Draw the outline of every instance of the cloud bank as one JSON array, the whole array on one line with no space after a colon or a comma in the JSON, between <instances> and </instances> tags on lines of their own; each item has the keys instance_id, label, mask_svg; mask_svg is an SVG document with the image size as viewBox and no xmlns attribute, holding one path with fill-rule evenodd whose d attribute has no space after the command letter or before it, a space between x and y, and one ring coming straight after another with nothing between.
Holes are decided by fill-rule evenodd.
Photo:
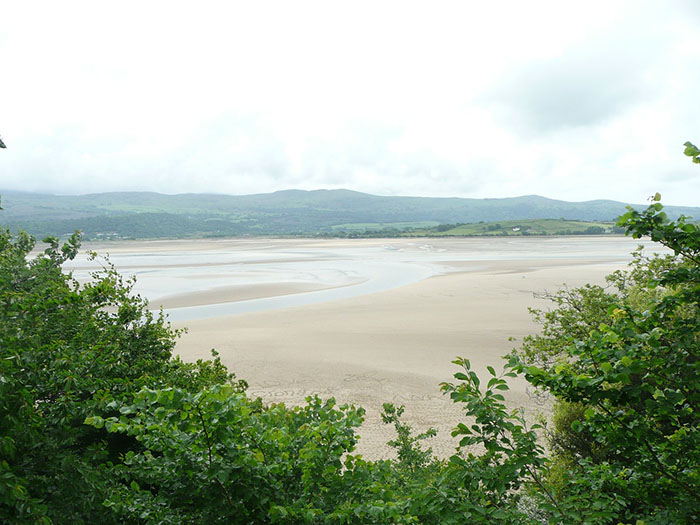
<instances>
[{"instance_id":1,"label":"cloud bank","mask_svg":"<svg viewBox=\"0 0 700 525\"><path fill-rule=\"evenodd\" d=\"M615 1L575 5L555 1L468 3L355 2L345 5L326 2L206 2L201 5L157 2L31 4L16 2L4 9L0 29L4 76L0 114L0 132L9 148L0 152L0 190L46 191L60 193L143 190L167 193L200 192L243 194L289 189L345 188L383 195L502 197L533 194L568 200L603 198L637 202L659 190L669 204L700 205L700 173L681 154L685 140L700 142L700 108L696 102L700 81L700 11L695 2Z\"/></svg>"}]
</instances>

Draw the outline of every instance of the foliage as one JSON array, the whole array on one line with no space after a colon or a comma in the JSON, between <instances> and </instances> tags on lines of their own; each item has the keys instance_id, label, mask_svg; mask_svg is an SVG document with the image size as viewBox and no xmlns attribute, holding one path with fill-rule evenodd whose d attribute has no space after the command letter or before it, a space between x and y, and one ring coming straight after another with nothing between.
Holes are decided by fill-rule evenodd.
<instances>
[{"instance_id":1,"label":"foliage","mask_svg":"<svg viewBox=\"0 0 700 525\"><path fill-rule=\"evenodd\" d=\"M85 423L100 429L135 436L145 449L139 453L129 452L113 472L122 483L105 504L124 522L140 520L157 523L205 522L210 523L464 523L527 522L526 517L511 504L518 499L512 492L519 485L517 460L501 462L496 456L455 458L449 463L438 460L417 444L435 433L431 430L416 436L400 419L404 409L385 404L384 421L395 426L398 437L389 443L398 449L399 460L370 462L351 454L358 439L355 431L362 421L363 409L336 405L333 399L308 398L306 407L265 406L228 387L213 387L191 395L178 389L142 390L132 403L119 405L120 415L109 418L89 417ZM535 453L539 449L530 430L523 437ZM514 426L512 435L521 435Z\"/></svg>"},{"instance_id":2,"label":"foliage","mask_svg":"<svg viewBox=\"0 0 700 525\"><path fill-rule=\"evenodd\" d=\"M386 422L395 425L400 460L370 462L352 454L364 410L314 398L304 407L266 406L245 396L245 382L236 381L219 360L186 363L170 357L177 332L170 329L161 315L150 314L145 301L131 293L133 282L123 280L109 264L83 286L62 271L62 265L76 255L79 243L78 235L62 246L53 238L45 252L34 255L34 239L23 233L14 238L6 230L0 238L0 341L1 347L0 391L3 401L0 407L0 518L3 522L108 523L139 522L332 523L461 523L466 512L494 516L498 509L472 487L462 483L459 466L438 461L417 444L433 430L415 436L400 419L402 409L386 408Z\"/></svg>"},{"instance_id":3,"label":"foliage","mask_svg":"<svg viewBox=\"0 0 700 525\"><path fill-rule=\"evenodd\" d=\"M461 436L460 447L481 447L484 452L478 455L471 451L465 456L457 454L450 458L450 463L458 468L456 475L469 494L464 504L464 517L471 523L517 523L526 519L517 508L518 491L524 483L542 484L539 473L544 463L543 450L537 439L536 431L540 425L528 426L522 414L517 410L507 410L502 392L508 390L506 380L497 376L493 367L487 367L491 377L482 393L480 380L467 359L461 358L453 362L464 369L454 375L459 384L444 383L442 387L444 392L448 393L453 401L463 403L466 415L473 419L473 424L460 423L453 432L453 436ZM502 374L506 377L514 377L515 373L508 371Z\"/></svg>"},{"instance_id":4,"label":"foliage","mask_svg":"<svg viewBox=\"0 0 700 525\"><path fill-rule=\"evenodd\" d=\"M683 144L685 147L684 154L692 158L693 163L700 163L700 150L693 143L687 142Z\"/></svg>"},{"instance_id":5,"label":"foliage","mask_svg":"<svg viewBox=\"0 0 700 525\"><path fill-rule=\"evenodd\" d=\"M506 370L522 374L533 385L556 396L554 431L548 434L554 460L546 460L525 440L516 441L504 431L525 426L507 422L504 408L479 392L479 378L465 366L467 373L460 374L462 399L477 418L477 426L460 425L456 431L470 436L466 444L483 443L486 450L523 458L530 469L512 478L516 484L527 473L536 484L527 501L535 505L533 517L545 510L551 523L696 523L700 517L700 387L697 380L700 372L700 227L684 217L669 222L656 194L650 207L641 212L631 209L617 223L635 238L646 236L673 250L675 256L645 258L636 252L630 272L617 272L608 278L609 290L591 285L547 295L557 306L552 312L532 311L543 326L542 334L526 338L522 349L510 355ZM685 150L694 159L697 152Z\"/></svg>"},{"instance_id":6,"label":"foliage","mask_svg":"<svg viewBox=\"0 0 700 525\"><path fill-rule=\"evenodd\" d=\"M354 430L362 421L363 409L345 406L336 408L334 400L307 399L307 406L288 409L283 405L263 407L232 387L216 386L191 395L179 389L142 390L131 403L120 406L120 415L105 419L90 416L85 422L95 427L136 437L145 447L144 452L127 454L123 464L116 471L124 480L123 488L110 497L107 503L120 517L128 521L145 517L155 522L248 523L310 521L317 516L344 512L339 508L338 494L342 484L342 461L344 454L352 451L357 439Z\"/></svg>"},{"instance_id":7,"label":"foliage","mask_svg":"<svg viewBox=\"0 0 700 525\"><path fill-rule=\"evenodd\" d=\"M513 370L524 373L529 382L552 393L558 400L554 430L549 439L559 466L565 465L569 472L556 471L558 498L571 499L572 487L587 486L602 496L614 497L619 509L615 517L623 521L643 520L647 523L692 522L698 520L700 505L700 421L697 411L700 401L700 386L696 380L700 371L700 317L697 310L700 293L700 228L683 217L674 222L668 221L659 202L654 202L642 213L631 209L618 221L636 238L646 235L672 249L678 257L654 257L647 260L636 254L631 272L615 272L608 280L615 289L609 294L599 287L585 287L575 290L565 290L552 296L558 307L550 312L534 312L544 326L543 335L527 338L522 350L511 355L510 365Z\"/></svg>"},{"instance_id":8,"label":"foliage","mask_svg":"<svg viewBox=\"0 0 700 525\"><path fill-rule=\"evenodd\" d=\"M109 264L94 274L91 282L81 285L61 268L63 264L77 255L80 239L76 233L62 246L53 238L46 239L48 246L43 253L34 253L35 240L22 232L14 238L7 230L0 234L0 397L3 401L0 405L0 521L52 520L67 523L81 523L107 519L101 502L114 485L102 463L118 460L119 456L137 445L133 439L120 438L83 424L84 418L96 414L110 415L109 402L130 397L144 387L163 387L175 384L192 391L211 384L234 381L220 361L187 364L170 359L177 332L169 328L161 314L148 312L146 300L132 294L133 282L124 280Z\"/></svg>"},{"instance_id":9,"label":"foliage","mask_svg":"<svg viewBox=\"0 0 700 525\"><path fill-rule=\"evenodd\" d=\"M545 311L541 309L530 308L529 312L533 315L535 322L542 326L540 333L526 336L523 341L522 347L517 353L526 361L549 369L562 360L566 358L566 350L571 341L586 337L590 331L596 328L607 316L608 308L615 302L615 296L608 294L602 287L593 285L586 285L576 289L565 288L554 293L545 293L538 296L549 300L557 307L552 310Z\"/></svg>"},{"instance_id":10,"label":"foliage","mask_svg":"<svg viewBox=\"0 0 700 525\"><path fill-rule=\"evenodd\" d=\"M437 431L433 428L414 436L411 427L401 421L401 416L403 415L405 407L403 406L396 407L390 403L384 403L381 417L384 424L393 424L397 436L395 440L391 440L386 444L396 449L398 458L397 468L402 469L410 476L422 471L429 465L435 462L431 448L423 449L420 444L423 440L436 436Z\"/></svg>"}]
</instances>

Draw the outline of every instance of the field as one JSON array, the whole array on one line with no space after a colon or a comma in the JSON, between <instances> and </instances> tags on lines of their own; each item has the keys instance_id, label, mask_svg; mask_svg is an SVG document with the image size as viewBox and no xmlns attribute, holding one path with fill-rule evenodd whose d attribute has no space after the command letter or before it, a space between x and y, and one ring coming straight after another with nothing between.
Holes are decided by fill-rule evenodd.
<instances>
[{"instance_id":1,"label":"field","mask_svg":"<svg viewBox=\"0 0 700 525\"><path fill-rule=\"evenodd\" d=\"M613 222L594 222L557 219L524 219L522 220L506 220L453 225L441 225L436 228L430 228L423 231L415 231L410 233L414 235L439 236L517 236L540 235L571 235L584 234L589 235L611 233L616 230Z\"/></svg>"},{"instance_id":2,"label":"field","mask_svg":"<svg viewBox=\"0 0 700 525\"><path fill-rule=\"evenodd\" d=\"M404 230L408 228L415 229L422 229L433 228L439 226L439 222L435 221L420 221L416 222L399 222L377 223L355 223L341 224L332 226L332 231L356 231L358 232L384 230Z\"/></svg>"}]
</instances>

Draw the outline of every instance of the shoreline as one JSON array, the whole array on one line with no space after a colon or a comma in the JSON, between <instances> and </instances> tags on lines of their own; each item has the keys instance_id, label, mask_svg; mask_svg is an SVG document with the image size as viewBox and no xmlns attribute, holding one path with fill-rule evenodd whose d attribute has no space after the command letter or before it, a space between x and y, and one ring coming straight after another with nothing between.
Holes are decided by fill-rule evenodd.
<instances>
[{"instance_id":1,"label":"shoreline","mask_svg":"<svg viewBox=\"0 0 700 525\"><path fill-rule=\"evenodd\" d=\"M604 284L604 276L627 265L639 241L621 237L591 236L551 237L396 239L258 239L123 243L110 258L118 269L137 276L137 290L153 304L176 305L203 313L199 319L171 320L172 327L189 329L177 342L173 353L188 361L211 358L210 349L216 349L227 368L250 384L249 394L270 403L303 404L307 396L335 397L339 404L352 403L365 407L366 415L357 452L371 459L391 457L393 452L385 443L394 437L393 428L382 424L380 414L384 401L406 406L404 419L417 433L435 426L438 436L425 442L442 458L454 453L456 442L449 433L463 419L462 408L441 394L440 383L451 381L458 368L451 362L458 356L467 358L483 380L487 365L501 371L504 356L526 336L539 330L527 308L549 308L551 304L536 294L587 284ZM549 410L547 403L533 396L523 378L514 380L506 397L509 408L523 407L529 419ZM77 261L76 270L84 275L97 263ZM235 305L234 314L225 305ZM257 311L247 310L253 302Z\"/></svg>"},{"instance_id":2,"label":"shoreline","mask_svg":"<svg viewBox=\"0 0 700 525\"><path fill-rule=\"evenodd\" d=\"M450 362L460 355L470 359L474 370L484 379L488 365L500 372L503 362L501 358L517 345L517 340L538 330L528 314L528 307L546 308L550 303L533 295L557 289L565 282L570 286L602 282L605 275L625 266L626 262L600 262L581 260L535 265L521 261L488 265L487 269L465 270L454 267L455 271L382 292L312 305L173 323L177 327L187 326L189 331L178 343L174 352L186 360L209 358L209 348L216 348L223 362L239 377L250 382L249 394L270 403L303 404L307 395L334 396L339 403L353 403L363 406L367 411L357 452L369 458L390 458L393 452L385 444L393 435L393 429L382 424L380 414L383 402L406 405L405 421L418 433L435 426L439 436L426 442L439 456L446 457L455 451L456 442L449 433L463 418L461 408L442 395L439 386L441 382L449 382L458 369ZM510 407L525 407L528 418L549 409L532 395L525 380L510 381L511 390L505 395Z\"/></svg>"}]
</instances>

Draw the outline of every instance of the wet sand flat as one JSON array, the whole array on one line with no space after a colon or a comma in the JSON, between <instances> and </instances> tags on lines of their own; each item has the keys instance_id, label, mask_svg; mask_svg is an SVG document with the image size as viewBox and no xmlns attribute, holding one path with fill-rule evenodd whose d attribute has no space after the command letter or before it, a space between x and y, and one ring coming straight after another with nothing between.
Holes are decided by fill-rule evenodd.
<instances>
[{"instance_id":1,"label":"wet sand flat","mask_svg":"<svg viewBox=\"0 0 700 525\"><path fill-rule=\"evenodd\" d=\"M175 326L189 329L178 343L175 351L187 360L209 357L211 348L217 349L226 365L250 383L250 394L271 402L302 403L307 395L333 396L340 402L357 403L368 409L358 451L368 457L388 457L391 453L385 444L394 434L382 424L379 415L383 401L406 405L406 418L418 431L434 425L440 433L430 443L436 452L445 456L453 451L455 443L448 433L458 422L464 420L461 409L440 393L440 382L450 381L457 368L451 362L457 355L469 358L477 371L485 377L487 364L501 370L502 358L524 336L537 330L526 308L550 306L533 295L561 287L604 282L604 275L625 266L636 243L624 238L572 238L556 241L533 239L511 247L502 240L420 240L440 255L430 260L441 268L432 277L380 292L295 307L175 322ZM411 259L416 240L393 240L375 241L284 241L282 245L322 250L349 246L360 250L390 244L392 250L408 249ZM530 415L548 409L530 395L524 381L514 381L507 396L510 406L524 406ZM199 304L207 300L206 292L178 295L179 304ZM282 281L277 287L268 283L257 292L270 295L295 292ZM211 294L210 301L237 300L220 290ZM491 253L477 251L491 241ZM425 265L422 247L415 258ZM249 292L255 295L255 285L251 283Z\"/></svg>"}]
</instances>

